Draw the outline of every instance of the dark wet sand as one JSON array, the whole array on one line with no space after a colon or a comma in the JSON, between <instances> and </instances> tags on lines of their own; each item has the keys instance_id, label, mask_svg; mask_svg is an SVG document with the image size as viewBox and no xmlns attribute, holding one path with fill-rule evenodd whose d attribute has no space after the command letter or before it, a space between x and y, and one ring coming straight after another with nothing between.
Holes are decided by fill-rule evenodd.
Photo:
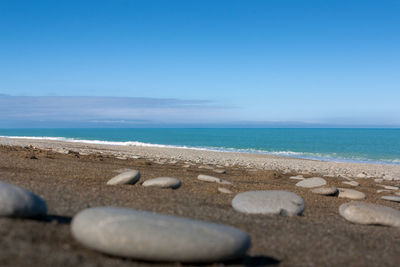
<instances>
[{"instance_id":1,"label":"dark wet sand","mask_svg":"<svg viewBox=\"0 0 400 267\"><path fill-rule=\"evenodd\" d=\"M311 194L308 189L302 189L295 187L296 180L289 180L289 174L282 174L271 171L259 171L251 172L244 169L226 168L228 174L216 174L206 169L199 169L195 166L183 168L184 163L168 164L157 164L146 159L134 159L122 160L111 157L96 155L85 156L74 154L67 155L30 148L0 146L0 181L23 187L34 192L46 200L49 208L49 216L44 220L36 220L0 218L0 266L119 266L170 265L166 263L151 263L113 257L84 248L73 239L68 228L72 216L84 208L100 206L117 206L158 212L231 225L246 231L252 237L252 247L244 260L226 263L217 263L213 265L252 266L278 265L284 266L400 266L400 228L358 225L347 222L338 213L338 206L350 200ZM234 211L230 204L233 196L220 193L216 190L220 185L198 181L197 174L207 174L217 176L233 182L233 186L225 186L236 193L251 190L276 189L292 191L302 196L306 203L306 210L303 216L293 217L246 215ZM178 177L183 183L182 187L176 190L152 188L143 188L140 184L119 186L106 186L106 181L117 174L116 170L125 168L139 169L143 175L141 181L151 178L162 176ZM384 201L379 199L382 194L376 194L377 187L371 179L359 179L361 186L356 189L367 194L367 202L376 203L400 209L400 204ZM348 187L341 184L342 178L327 179L329 185ZM173 266L181 264L172 262Z\"/></svg>"}]
</instances>

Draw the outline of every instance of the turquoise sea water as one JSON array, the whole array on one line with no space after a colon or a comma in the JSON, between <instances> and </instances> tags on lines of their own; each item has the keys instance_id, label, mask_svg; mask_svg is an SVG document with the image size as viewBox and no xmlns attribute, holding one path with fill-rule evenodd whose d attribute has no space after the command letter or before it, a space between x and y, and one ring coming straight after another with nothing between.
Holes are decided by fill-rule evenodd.
<instances>
[{"instance_id":1,"label":"turquoise sea water","mask_svg":"<svg viewBox=\"0 0 400 267\"><path fill-rule=\"evenodd\" d=\"M304 158L337 161L369 162L374 163L400 164L400 129L289 129L285 128L279 129L203 129L110 129L0 129L0 136L6 136L31 137L71 141L83 140L87 142L109 144L150 146L172 146L214 150L272 154Z\"/></svg>"}]
</instances>

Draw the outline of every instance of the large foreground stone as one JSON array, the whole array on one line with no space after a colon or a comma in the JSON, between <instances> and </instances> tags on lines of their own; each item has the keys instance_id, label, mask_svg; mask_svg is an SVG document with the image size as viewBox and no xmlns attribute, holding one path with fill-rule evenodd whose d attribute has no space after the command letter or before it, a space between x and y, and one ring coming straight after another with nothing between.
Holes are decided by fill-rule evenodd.
<instances>
[{"instance_id":1,"label":"large foreground stone","mask_svg":"<svg viewBox=\"0 0 400 267\"><path fill-rule=\"evenodd\" d=\"M301 181L295 184L297 185L295 186L307 188L311 188L323 186L327 184L325 179L318 177L314 177L312 178L308 178Z\"/></svg>"},{"instance_id":2,"label":"large foreground stone","mask_svg":"<svg viewBox=\"0 0 400 267\"><path fill-rule=\"evenodd\" d=\"M343 204L339 207L339 214L347 220L354 223L363 224L373 224L380 225L395 226L400 227L400 211L389 207L362 202L354 201L356 202L352 202Z\"/></svg>"},{"instance_id":3,"label":"large foreground stone","mask_svg":"<svg viewBox=\"0 0 400 267\"><path fill-rule=\"evenodd\" d=\"M176 178L166 177L160 177L158 178L150 179L143 182L142 186L147 187L151 187L170 188L175 189L180 187L181 185L181 181Z\"/></svg>"},{"instance_id":4,"label":"large foreground stone","mask_svg":"<svg viewBox=\"0 0 400 267\"><path fill-rule=\"evenodd\" d=\"M232 227L223 225L188 219L184 218L128 209L107 207L84 209L74 217L71 226L72 234L76 240L88 247L108 254L145 260L154 261L195 262L211 262L228 260L244 256L250 245L250 237L244 232Z\"/></svg>"},{"instance_id":5,"label":"large foreground stone","mask_svg":"<svg viewBox=\"0 0 400 267\"><path fill-rule=\"evenodd\" d=\"M6 183L0 182L0 217L12 217L31 218L43 216L47 215L47 206L45 201L36 195L31 192L19 187L11 185Z\"/></svg>"},{"instance_id":6,"label":"large foreground stone","mask_svg":"<svg viewBox=\"0 0 400 267\"><path fill-rule=\"evenodd\" d=\"M114 177L107 182L107 185L130 184L135 184L140 179L141 175L139 171L137 170L131 170L122 173Z\"/></svg>"},{"instance_id":7,"label":"large foreground stone","mask_svg":"<svg viewBox=\"0 0 400 267\"><path fill-rule=\"evenodd\" d=\"M264 191L250 191L238 194L234 197L232 201L232 205L234 209L240 212L251 214L258 214L281 215L291 216L296 215L301 215L305 208L305 202L301 197L294 193L286 191L279 191L268 190Z\"/></svg>"}]
</instances>

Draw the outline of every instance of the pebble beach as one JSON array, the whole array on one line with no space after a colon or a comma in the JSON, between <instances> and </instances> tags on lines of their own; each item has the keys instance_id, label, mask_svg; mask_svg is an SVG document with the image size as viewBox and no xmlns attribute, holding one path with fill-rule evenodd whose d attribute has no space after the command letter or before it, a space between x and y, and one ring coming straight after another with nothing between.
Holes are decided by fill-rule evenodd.
<instances>
[{"instance_id":1,"label":"pebble beach","mask_svg":"<svg viewBox=\"0 0 400 267\"><path fill-rule=\"evenodd\" d=\"M329 162L256 154L223 152L165 147L119 146L45 140L17 139L0 137L0 144L0 228L2 232L0 266L29 266L33 264L43 266L162 266L201 265L220 266L334 266L346 264L353 266L397 266L400 261L400 165L369 164L342 162Z\"/></svg>"}]
</instances>

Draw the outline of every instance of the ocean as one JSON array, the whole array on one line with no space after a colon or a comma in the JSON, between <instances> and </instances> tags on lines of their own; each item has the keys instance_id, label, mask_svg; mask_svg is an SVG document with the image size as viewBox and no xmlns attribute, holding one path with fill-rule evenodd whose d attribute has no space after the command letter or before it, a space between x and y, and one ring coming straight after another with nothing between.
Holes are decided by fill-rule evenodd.
<instances>
[{"instance_id":1,"label":"ocean","mask_svg":"<svg viewBox=\"0 0 400 267\"><path fill-rule=\"evenodd\" d=\"M0 129L0 136L13 137L23 137L80 142L121 145L177 147L224 151L268 154L329 161L361 162L391 164L400 164L400 129L328 129L270 128L266 129L242 128L217 129L205 128L192 128L184 129L178 128L138 129L134 128L124 129L115 128L93 129L77 128L71 129L49 129Z\"/></svg>"}]
</instances>

